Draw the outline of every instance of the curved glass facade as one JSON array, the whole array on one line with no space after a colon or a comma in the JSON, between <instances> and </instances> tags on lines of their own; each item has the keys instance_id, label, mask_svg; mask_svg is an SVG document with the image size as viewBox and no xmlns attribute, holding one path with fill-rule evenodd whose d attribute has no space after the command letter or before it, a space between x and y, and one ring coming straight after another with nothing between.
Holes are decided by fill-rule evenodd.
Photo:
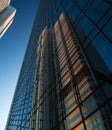
<instances>
[{"instance_id":1,"label":"curved glass facade","mask_svg":"<svg viewBox=\"0 0 112 130\"><path fill-rule=\"evenodd\" d=\"M112 24L112 2L107 0L64 0L40 0L40 4L29 41L20 74L11 107L9 116L6 127L6 130L112 130L112 32L111 28Z\"/></svg>"}]
</instances>

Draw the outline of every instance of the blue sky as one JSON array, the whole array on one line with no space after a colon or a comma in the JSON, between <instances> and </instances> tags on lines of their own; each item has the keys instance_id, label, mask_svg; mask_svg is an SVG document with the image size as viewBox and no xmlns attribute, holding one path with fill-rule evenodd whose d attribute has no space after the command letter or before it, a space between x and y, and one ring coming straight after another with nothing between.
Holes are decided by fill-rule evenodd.
<instances>
[{"instance_id":1,"label":"blue sky","mask_svg":"<svg viewBox=\"0 0 112 130\"><path fill-rule=\"evenodd\" d=\"M17 81L22 63L25 52L28 42L31 31L36 13L39 1L40 0L12 0L11 3L11 5L15 7L17 10L15 18L12 24L8 30L2 38L1 40L0 38L0 130L4 130L5 124L6 126L6 122L8 115L9 111L13 96Z\"/></svg>"}]
</instances>

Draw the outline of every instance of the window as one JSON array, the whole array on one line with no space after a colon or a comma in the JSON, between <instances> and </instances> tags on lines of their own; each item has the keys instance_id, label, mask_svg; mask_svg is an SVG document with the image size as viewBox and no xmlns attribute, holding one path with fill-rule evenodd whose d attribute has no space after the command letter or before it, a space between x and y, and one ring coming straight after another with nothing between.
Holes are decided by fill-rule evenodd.
<instances>
[{"instance_id":1,"label":"window","mask_svg":"<svg viewBox=\"0 0 112 130\"><path fill-rule=\"evenodd\" d=\"M110 5L105 2L101 0L97 0L99 1L93 1L92 3L89 7L86 12L87 14L91 19L94 23L97 23L98 21L102 16L108 8L109 6ZM100 7L100 8L99 9L99 7ZM97 14L97 15L96 16L96 14Z\"/></svg>"},{"instance_id":2,"label":"window","mask_svg":"<svg viewBox=\"0 0 112 130\"><path fill-rule=\"evenodd\" d=\"M72 90L71 82L70 82L63 88L62 88L59 94L60 96L60 100L63 100Z\"/></svg>"},{"instance_id":3,"label":"window","mask_svg":"<svg viewBox=\"0 0 112 130\"><path fill-rule=\"evenodd\" d=\"M78 23L77 24L75 28L75 29L80 40L82 43L85 39L85 37L86 39L88 35L93 28L93 27L90 23L86 17L82 16Z\"/></svg>"},{"instance_id":4,"label":"window","mask_svg":"<svg viewBox=\"0 0 112 130\"><path fill-rule=\"evenodd\" d=\"M112 45L107 42L102 36L98 35L93 42L93 44L100 56L107 66L112 73Z\"/></svg>"},{"instance_id":5,"label":"window","mask_svg":"<svg viewBox=\"0 0 112 130\"><path fill-rule=\"evenodd\" d=\"M112 28L111 30L112 24L112 17L108 23L107 23L103 29L103 31L105 34L111 41L112 43ZM111 43L110 42L110 44L111 44Z\"/></svg>"}]
</instances>

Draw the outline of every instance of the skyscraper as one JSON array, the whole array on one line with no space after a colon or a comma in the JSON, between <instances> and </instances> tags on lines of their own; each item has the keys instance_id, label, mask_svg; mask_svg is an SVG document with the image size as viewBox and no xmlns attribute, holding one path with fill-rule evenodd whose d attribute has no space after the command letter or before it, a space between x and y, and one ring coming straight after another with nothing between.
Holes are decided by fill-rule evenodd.
<instances>
[{"instance_id":1,"label":"skyscraper","mask_svg":"<svg viewBox=\"0 0 112 130\"><path fill-rule=\"evenodd\" d=\"M0 39L9 27L13 21L16 11L17 10L8 4L10 4L10 0L0 0Z\"/></svg>"},{"instance_id":2,"label":"skyscraper","mask_svg":"<svg viewBox=\"0 0 112 130\"><path fill-rule=\"evenodd\" d=\"M72 130L70 129L79 130L95 130L99 129L104 130L112 130L112 55L112 36L111 38L112 31L110 28L112 24L112 9L111 2L106 0L96 0L98 1L86 0L82 1L82 0L40 0L40 4L38 10L26 52L21 70L11 107L6 127L6 130Z\"/></svg>"}]
</instances>

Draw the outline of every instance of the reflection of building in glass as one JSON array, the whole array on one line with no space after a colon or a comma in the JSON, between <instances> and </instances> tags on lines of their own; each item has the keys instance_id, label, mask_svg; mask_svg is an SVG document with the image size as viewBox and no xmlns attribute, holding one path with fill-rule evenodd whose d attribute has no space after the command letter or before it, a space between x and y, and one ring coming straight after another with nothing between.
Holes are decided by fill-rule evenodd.
<instances>
[{"instance_id":1,"label":"reflection of building in glass","mask_svg":"<svg viewBox=\"0 0 112 130\"><path fill-rule=\"evenodd\" d=\"M110 27L112 23L111 15L112 9L111 3L105 0L105 1L100 0L94 1L86 0L84 1L80 0L76 1L72 0L68 1L69 0L55 0L41 0L37 15L35 20L34 25L29 42L23 63L16 89L8 120L6 127L6 130L14 129L21 130L81 130L95 130L99 129L104 130L112 130L112 61L111 54L112 56L112 41L111 37L112 31Z\"/></svg>"},{"instance_id":2,"label":"reflection of building in glass","mask_svg":"<svg viewBox=\"0 0 112 130\"><path fill-rule=\"evenodd\" d=\"M43 121L44 119L49 117L48 115L48 111L46 111L50 108L49 107L45 107L44 109L45 104L48 106L49 105L48 102L45 102L46 103L41 105L38 105L44 102L44 100L42 99L44 99L43 95L45 90L46 90L48 86L49 80L48 81L49 77L48 76L50 72L49 71L47 66L49 65L48 63L49 53L47 50L49 50L48 44L49 46L48 36L50 36L50 33L49 33L47 28L45 28L42 33L40 37L39 38L37 52L36 66L35 71L35 81L33 93L32 108L30 122L31 126L30 124L30 129L42 129L43 127ZM36 107L37 108L38 106L38 110L35 112ZM48 95L48 92L45 93ZM46 120L45 120L46 122L48 121ZM34 111L35 113L34 115ZM40 102L37 102L38 101Z\"/></svg>"},{"instance_id":3,"label":"reflection of building in glass","mask_svg":"<svg viewBox=\"0 0 112 130\"><path fill-rule=\"evenodd\" d=\"M10 1L11 0L1 0L0 3L0 39L9 27L13 21L16 11L15 8L14 8L10 6L9 7Z\"/></svg>"}]
</instances>

